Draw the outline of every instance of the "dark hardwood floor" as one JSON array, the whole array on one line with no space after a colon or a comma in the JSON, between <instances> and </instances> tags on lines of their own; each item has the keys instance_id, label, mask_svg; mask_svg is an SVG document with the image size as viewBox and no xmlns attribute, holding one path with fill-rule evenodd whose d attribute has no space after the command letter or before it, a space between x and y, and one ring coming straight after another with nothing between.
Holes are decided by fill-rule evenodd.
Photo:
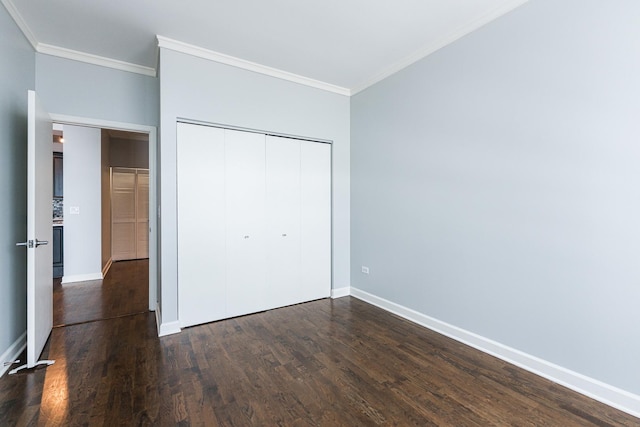
<instances>
[{"instance_id":1,"label":"dark hardwood floor","mask_svg":"<svg viewBox=\"0 0 640 427\"><path fill-rule=\"evenodd\" d=\"M371 425L462 426L508 425L549 426L639 426L640 420L459 343L411 323L351 297L322 300L185 329L181 334L158 338L153 312L55 328L43 356L57 360L51 367L0 378L0 425L123 425L186 426L193 425L258 426L367 426Z\"/></svg>"},{"instance_id":2,"label":"dark hardwood floor","mask_svg":"<svg viewBox=\"0 0 640 427\"><path fill-rule=\"evenodd\" d=\"M105 319L144 312L148 311L149 297L148 259L140 260L114 262L112 266L104 280L100 280L61 285L59 279L54 280L53 303L54 308L53 323L54 327Z\"/></svg>"}]
</instances>

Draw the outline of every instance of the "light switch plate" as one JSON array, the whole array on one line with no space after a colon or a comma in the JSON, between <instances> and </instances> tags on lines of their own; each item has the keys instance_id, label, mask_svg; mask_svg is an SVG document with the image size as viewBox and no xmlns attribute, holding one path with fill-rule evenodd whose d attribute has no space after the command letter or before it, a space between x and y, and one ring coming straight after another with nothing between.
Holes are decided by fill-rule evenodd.
<instances>
[{"instance_id":1,"label":"light switch plate","mask_svg":"<svg viewBox=\"0 0 640 427\"><path fill-rule=\"evenodd\" d=\"M79 215L80 213L80 208L77 206L70 206L69 209L69 213L73 215Z\"/></svg>"}]
</instances>

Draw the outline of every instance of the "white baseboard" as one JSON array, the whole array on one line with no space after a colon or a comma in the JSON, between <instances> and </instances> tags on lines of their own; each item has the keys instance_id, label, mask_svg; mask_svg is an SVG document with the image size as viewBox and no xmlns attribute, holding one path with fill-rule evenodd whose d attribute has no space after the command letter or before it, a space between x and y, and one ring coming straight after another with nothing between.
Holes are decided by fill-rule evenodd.
<instances>
[{"instance_id":1,"label":"white baseboard","mask_svg":"<svg viewBox=\"0 0 640 427\"><path fill-rule=\"evenodd\" d=\"M180 325L178 321L162 323L162 317L160 307L161 306L157 305L155 311L157 328L158 332L158 336L161 337L173 334L180 333L181 331Z\"/></svg>"},{"instance_id":2,"label":"white baseboard","mask_svg":"<svg viewBox=\"0 0 640 427\"><path fill-rule=\"evenodd\" d=\"M65 275L62 277L61 284L65 284L72 283L87 281L102 280L103 276L101 272L96 273L77 275Z\"/></svg>"},{"instance_id":3,"label":"white baseboard","mask_svg":"<svg viewBox=\"0 0 640 427\"><path fill-rule=\"evenodd\" d=\"M427 328L496 357L603 403L640 418L640 396L578 373L489 339L441 321L400 305L358 289L351 287L351 296L355 297Z\"/></svg>"},{"instance_id":4,"label":"white baseboard","mask_svg":"<svg viewBox=\"0 0 640 427\"><path fill-rule=\"evenodd\" d=\"M14 362L20 355L26 347L26 330L0 357L0 377L2 377L6 372L12 368L12 365L5 365L5 363L10 362Z\"/></svg>"},{"instance_id":5,"label":"white baseboard","mask_svg":"<svg viewBox=\"0 0 640 427\"><path fill-rule=\"evenodd\" d=\"M350 288L351 287L347 286L345 287L333 289L331 291L331 298L334 299L349 296L350 294Z\"/></svg>"},{"instance_id":6,"label":"white baseboard","mask_svg":"<svg viewBox=\"0 0 640 427\"><path fill-rule=\"evenodd\" d=\"M106 276L112 265L113 261L111 258L105 263L105 264L102 269L102 278L106 277Z\"/></svg>"}]
</instances>

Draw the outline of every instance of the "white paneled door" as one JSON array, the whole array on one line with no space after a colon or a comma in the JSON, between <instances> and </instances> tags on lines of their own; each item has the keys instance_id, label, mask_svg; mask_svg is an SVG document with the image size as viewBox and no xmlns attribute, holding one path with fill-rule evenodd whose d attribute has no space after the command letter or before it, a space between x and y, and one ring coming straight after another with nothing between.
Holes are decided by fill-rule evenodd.
<instances>
[{"instance_id":1,"label":"white paneled door","mask_svg":"<svg viewBox=\"0 0 640 427\"><path fill-rule=\"evenodd\" d=\"M264 310L266 297L265 280L266 259L265 246L265 135L261 134L229 130L225 130L226 224L226 263L227 317L235 316Z\"/></svg>"},{"instance_id":2,"label":"white paneled door","mask_svg":"<svg viewBox=\"0 0 640 427\"><path fill-rule=\"evenodd\" d=\"M181 325L185 326L199 324L221 319L226 317L226 265L220 260L225 260L226 242L225 219L225 157L224 130L212 127L189 125L179 123L177 129L178 144L177 148L178 244L178 254L179 312Z\"/></svg>"},{"instance_id":3,"label":"white paneled door","mask_svg":"<svg viewBox=\"0 0 640 427\"><path fill-rule=\"evenodd\" d=\"M305 301L326 297L327 285L331 283L331 235L332 231L331 224L331 145L301 140L301 262L302 280L305 286L300 289L300 299Z\"/></svg>"},{"instance_id":4,"label":"white paneled door","mask_svg":"<svg viewBox=\"0 0 640 427\"><path fill-rule=\"evenodd\" d=\"M287 138L268 136L266 143L266 186L267 266L266 283L268 295L268 305L272 307L292 304L303 301L300 293L301 285L301 252L301 205L300 141Z\"/></svg>"},{"instance_id":5,"label":"white paneled door","mask_svg":"<svg viewBox=\"0 0 640 427\"><path fill-rule=\"evenodd\" d=\"M27 252L27 363L9 372L12 374L24 368L31 368L41 364L49 365L54 362L47 360L37 361L52 330L53 320L53 249L52 241L53 233L51 213L51 203L53 195L51 150L52 138L52 123L48 113L43 109L35 92L28 91L27 189L27 240L17 244L25 247Z\"/></svg>"},{"instance_id":6,"label":"white paneled door","mask_svg":"<svg viewBox=\"0 0 640 427\"><path fill-rule=\"evenodd\" d=\"M331 145L256 133L179 123L177 130L178 258L179 316L183 327L275 308L330 296L331 283Z\"/></svg>"}]
</instances>

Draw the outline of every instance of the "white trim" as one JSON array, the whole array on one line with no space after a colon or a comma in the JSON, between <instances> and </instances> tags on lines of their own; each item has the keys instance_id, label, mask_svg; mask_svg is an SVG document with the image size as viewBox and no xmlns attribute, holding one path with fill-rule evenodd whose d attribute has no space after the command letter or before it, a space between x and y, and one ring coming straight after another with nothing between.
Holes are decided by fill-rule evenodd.
<instances>
[{"instance_id":1,"label":"white trim","mask_svg":"<svg viewBox=\"0 0 640 427\"><path fill-rule=\"evenodd\" d=\"M50 113L50 116L53 122L64 125L66 124L71 125L78 125L88 127L104 128L106 129L138 132L143 133L149 133L151 138L151 133L155 134L156 128L152 126L133 124L129 123L90 118L60 114Z\"/></svg>"},{"instance_id":2,"label":"white trim","mask_svg":"<svg viewBox=\"0 0 640 427\"><path fill-rule=\"evenodd\" d=\"M25 37L29 42L35 50L37 50L38 42L34 34L30 28L20 14L18 10L15 6L11 0L0 0L7 10L7 11L21 31Z\"/></svg>"},{"instance_id":3,"label":"white trim","mask_svg":"<svg viewBox=\"0 0 640 427\"><path fill-rule=\"evenodd\" d=\"M496 8L484 14L449 34L424 47L394 64L382 70L355 87L351 88L350 94L354 95L377 83L448 45L471 33L492 21L528 2L530 0L511 0Z\"/></svg>"},{"instance_id":4,"label":"white trim","mask_svg":"<svg viewBox=\"0 0 640 427\"><path fill-rule=\"evenodd\" d=\"M112 258L110 258L105 264L102 269L102 273L103 279L107 275L113 263Z\"/></svg>"},{"instance_id":5,"label":"white trim","mask_svg":"<svg viewBox=\"0 0 640 427\"><path fill-rule=\"evenodd\" d=\"M601 402L637 417L640 417L640 396L618 388L578 373L484 337L431 317L361 290L351 287L351 296L355 297L441 334L491 355Z\"/></svg>"},{"instance_id":6,"label":"white trim","mask_svg":"<svg viewBox=\"0 0 640 427\"><path fill-rule=\"evenodd\" d=\"M161 316L161 311L159 306L157 306L155 311L155 315L157 331L158 336L160 336L160 332Z\"/></svg>"},{"instance_id":7,"label":"white trim","mask_svg":"<svg viewBox=\"0 0 640 427\"><path fill-rule=\"evenodd\" d=\"M103 276L101 272L96 273L85 274L75 275L65 275L62 277L61 284L66 284L80 282L89 281L102 280Z\"/></svg>"},{"instance_id":8,"label":"white trim","mask_svg":"<svg viewBox=\"0 0 640 427\"><path fill-rule=\"evenodd\" d=\"M155 77L157 73L155 68L140 65L79 51L39 42L32 31L11 0L0 0L5 7L12 18L36 52L49 55L77 61L105 67L148 76Z\"/></svg>"},{"instance_id":9,"label":"white trim","mask_svg":"<svg viewBox=\"0 0 640 427\"><path fill-rule=\"evenodd\" d=\"M180 333L181 329L178 321L162 323L162 317L161 313L160 306L157 306L155 311L157 328L159 337Z\"/></svg>"},{"instance_id":10,"label":"white trim","mask_svg":"<svg viewBox=\"0 0 640 427\"><path fill-rule=\"evenodd\" d=\"M345 297L351 295L350 290L351 288L348 286L345 287L333 289L331 291L331 298L333 299Z\"/></svg>"},{"instance_id":11,"label":"white trim","mask_svg":"<svg viewBox=\"0 0 640 427\"><path fill-rule=\"evenodd\" d=\"M131 63L110 58L87 53L42 43L37 43L36 51L40 53L63 58L114 69L154 77L156 77L156 71L154 68Z\"/></svg>"},{"instance_id":12,"label":"white trim","mask_svg":"<svg viewBox=\"0 0 640 427\"><path fill-rule=\"evenodd\" d=\"M347 96L351 96L351 91L347 88L342 87L320 81L285 71L242 59L189 44L162 36L157 35L158 44L159 48L163 48L190 55L204 59L228 65L285 80L342 95Z\"/></svg>"},{"instance_id":13,"label":"white trim","mask_svg":"<svg viewBox=\"0 0 640 427\"><path fill-rule=\"evenodd\" d=\"M396 63L384 69L351 89L324 82L214 51L165 37L157 34L158 48L164 48L266 75L346 96L351 96L358 93L465 36L529 1L530 0L511 0L485 14L408 56ZM157 77L157 72L156 68L141 65L38 42L35 36L11 0L0 0L24 35L36 51L40 53L148 76Z\"/></svg>"},{"instance_id":14,"label":"white trim","mask_svg":"<svg viewBox=\"0 0 640 427\"><path fill-rule=\"evenodd\" d=\"M10 364L5 366L5 363L14 362L26 348L26 330L0 357L0 378L13 366Z\"/></svg>"},{"instance_id":15,"label":"white trim","mask_svg":"<svg viewBox=\"0 0 640 427\"><path fill-rule=\"evenodd\" d=\"M149 310L152 311L156 310L158 281L157 267L158 263L157 242L160 212L157 199L157 175L158 171L157 152L157 129L153 126L141 125L123 122L112 121L67 115L50 113L50 117L54 123L76 125L106 129L145 133L149 135L150 197L149 202L154 208L158 215L149 215L149 223L151 230L149 244Z\"/></svg>"},{"instance_id":16,"label":"white trim","mask_svg":"<svg viewBox=\"0 0 640 427\"><path fill-rule=\"evenodd\" d=\"M158 336L161 337L170 335L180 333L181 331L180 325L178 321L173 321L175 322L169 322L161 323L159 327L159 331Z\"/></svg>"}]
</instances>

